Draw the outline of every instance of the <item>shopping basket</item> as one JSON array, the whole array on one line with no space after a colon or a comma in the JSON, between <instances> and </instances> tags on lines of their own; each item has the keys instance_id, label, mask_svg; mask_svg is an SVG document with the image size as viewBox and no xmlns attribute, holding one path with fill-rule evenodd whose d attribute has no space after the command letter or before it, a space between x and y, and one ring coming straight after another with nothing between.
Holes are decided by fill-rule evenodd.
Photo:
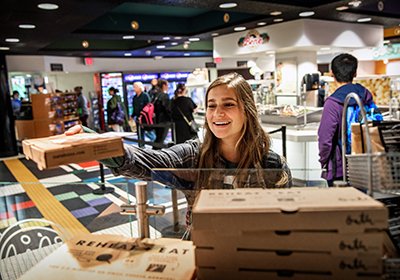
<instances>
[{"instance_id":1,"label":"shopping basket","mask_svg":"<svg viewBox=\"0 0 400 280\"><path fill-rule=\"evenodd\" d=\"M373 154L346 155L347 161L347 177L351 186L363 189L367 188L369 183L371 183L372 190L384 193L396 193L400 194L400 153L377 153ZM371 182L369 182L370 178L367 173L371 173ZM371 166L367 167L370 161Z\"/></svg>"}]
</instances>

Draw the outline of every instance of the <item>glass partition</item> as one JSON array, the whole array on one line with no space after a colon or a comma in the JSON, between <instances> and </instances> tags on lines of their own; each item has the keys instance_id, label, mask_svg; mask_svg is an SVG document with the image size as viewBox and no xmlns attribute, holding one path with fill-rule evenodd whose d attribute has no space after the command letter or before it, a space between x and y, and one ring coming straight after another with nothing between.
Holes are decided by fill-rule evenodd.
<instances>
[{"instance_id":1,"label":"glass partition","mask_svg":"<svg viewBox=\"0 0 400 280\"><path fill-rule=\"evenodd\" d=\"M317 187L328 188L326 180L322 179L317 180L313 179L316 172L321 172L321 170L291 170L291 175L280 169L244 169L240 170L232 169L152 169L152 181L148 183L149 202L152 204L162 204L166 207L164 216L154 216L150 217L150 223L159 229L160 237L167 237L188 239L190 232L191 217L190 212L197 196L202 189L223 189L246 188L275 188L298 187ZM301 175L300 179L296 178L296 175ZM310 174L306 177L304 174Z\"/></svg>"},{"instance_id":2,"label":"glass partition","mask_svg":"<svg viewBox=\"0 0 400 280\"><path fill-rule=\"evenodd\" d=\"M90 182L49 182L44 179L39 182L0 182L0 279L16 279L66 241L81 234L111 234L136 238L145 234L153 239L164 237L184 239L190 239L191 209L199 192L204 189L263 188L312 186L327 187L326 180L309 180L303 176L296 180L296 174L304 174L304 170L299 171L291 170L291 175L281 170L260 170L252 169L246 170L224 169L153 169L152 180L148 182L122 177L109 178L107 183ZM139 189L140 184L145 188Z\"/></svg>"},{"instance_id":3,"label":"glass partition","mask_svg":"<svg viewBox=\"0 0 400 280\"><path fill-rule=\"evenodd\" d=\"M134 198L129 193L128 183L108 183L82 182L78 183L56 182L48 182L44 179L39 182L0 182L0 279L17 279L29 269L64 243L76 235L91 233L100 234L104 233L115 234L134 237L137 231L135 228L136 222L135 216L120 215L120 205L134 203Z\"/></svg>"}]
</instances>

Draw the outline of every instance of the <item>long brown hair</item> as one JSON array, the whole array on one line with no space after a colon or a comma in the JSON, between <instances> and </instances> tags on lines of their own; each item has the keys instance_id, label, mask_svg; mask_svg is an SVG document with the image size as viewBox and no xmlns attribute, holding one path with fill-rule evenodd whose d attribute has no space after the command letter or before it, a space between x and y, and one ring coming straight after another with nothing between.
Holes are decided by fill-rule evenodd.
<instances>
[{"instance_id":1,"label":"long brown hair","mask_svg":"<svg viewBox=\"0 0 400 280\"><path fill-rule=\"evenodd\" d=\"M206 110L208 105L208 93L214 88L225 85L235 91L239 106L245 116L245 122L241 136L235 147L240 155L241 158L236 169L262 169L262 164L263 156L268 153L270 146L270 138L263 130L259 121L256 107L251 87L243 77L237 73L230 73L217 78L207 89L205 100ZM219 168L225 167L216 165L219 160L219 140L211 131L206 120L204 127L205 131L204 141L200 152L198 168L202 169ZM206 187L208 184L199 177L202 188Z\"/></svg>"}]
</instances>

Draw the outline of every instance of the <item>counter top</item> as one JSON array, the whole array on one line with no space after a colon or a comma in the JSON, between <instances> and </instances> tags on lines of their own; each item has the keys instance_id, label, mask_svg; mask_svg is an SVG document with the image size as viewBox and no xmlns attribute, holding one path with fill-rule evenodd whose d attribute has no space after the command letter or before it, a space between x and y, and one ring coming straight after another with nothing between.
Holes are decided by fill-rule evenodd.
<instances>
[{"instance_id":1,"label":"counter top","mask_svg":"<svg viewBox=\"0 0 400 280\"><path fill-rule=\"evenodd\" d=\"M300 126L286 126L286 136L287 141L302 142L312 142L318 140L317 130L318 132L319 123L309 123L306 127ZM281 126L276 124L272 124L262 123L261 125L266 132L272 131L281 127ZM203 125L204 123L205 116L195 115L195 119L198 124ZM270 135L274 139L282 139L282 134L278 132Z\"/></svg>"},{"instance_id":2,"label":"counter top","mask_svg":"<svg viewBox=\"0 0 400 280\"><path fill-rule=\"evenodd\" d=\"M319 123L312 123L310 124L309 124L305 127L286 126L286 138L288 141L301 142L308 142L317 141L318 139L317 130L318 132ZM282 126L263 123L262 122L262 126L264 130L268 132L277 129L278 129ZM279 133L270 134L271 138L276 139L281 139L282 134L278 132Z\"/></svg>"}]
</instances>

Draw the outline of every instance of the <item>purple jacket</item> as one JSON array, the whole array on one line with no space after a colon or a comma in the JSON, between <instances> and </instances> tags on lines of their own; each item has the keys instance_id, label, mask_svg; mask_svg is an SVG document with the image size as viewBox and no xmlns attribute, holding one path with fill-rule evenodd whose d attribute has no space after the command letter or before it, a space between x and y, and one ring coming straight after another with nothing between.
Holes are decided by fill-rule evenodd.
<instances>
[{"instance_id":1,"label":"purple jacket","mask_svg":"<svg viewBox=\"0 0 400 280\"><path fill-rule=\"evenodd\" d=\"M327 169L327 172L323 172L322 177L328 180L344 176L343 175L341 147L338 143L342 133L341 126L344 101L348 93L354 92L358 94L364 104L371 102L373 98L372 94L364 87L362 85L349 83L340 87L331 95L325 101L320 124L318 131L319 156L319 160L321 167ZM353 99L351 99L348 105L353 105L357 102ZM333 172L334 163L336 166L336 176ZM333 149L335 149L335 159L333 156Z\"/></svg>"}]
</instances>

